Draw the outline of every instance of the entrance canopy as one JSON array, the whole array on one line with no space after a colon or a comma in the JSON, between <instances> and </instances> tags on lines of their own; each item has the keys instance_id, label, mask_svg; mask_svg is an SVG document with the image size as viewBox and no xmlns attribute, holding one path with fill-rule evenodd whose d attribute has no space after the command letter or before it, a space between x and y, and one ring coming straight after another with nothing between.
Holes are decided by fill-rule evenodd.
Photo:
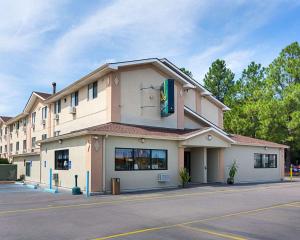
<instances>
[{"instance_id":1,"label":"entrance canopy","mask_svg":"<svg viewBox=\"0 0 300 240\"><path fill-rule=\"evenodd\" d=\"M180 141L180 146L185 147L220 147L224 148L229 147L236 142L226 135L218 131L213 128L205 128L187 136L184 140Z\"/></svg>"}]
</instances>

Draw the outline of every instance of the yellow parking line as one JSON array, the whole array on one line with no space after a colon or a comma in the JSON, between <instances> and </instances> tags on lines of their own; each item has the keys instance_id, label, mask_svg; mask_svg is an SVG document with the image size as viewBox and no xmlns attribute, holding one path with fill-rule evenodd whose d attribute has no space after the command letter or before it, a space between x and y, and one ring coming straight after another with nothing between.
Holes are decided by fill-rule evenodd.
<instances>
[{"instance_id":1,"label":"yellow parking line","mask_svg":"<svg viewBox=\"0 0 300 240\"><path fill-rule=\"evenodd\" d=\"M185 225L178 225L181 227L194 231L204 233L211 235L217 236L222 238L234 240L247 240L244 237L231 234L226 233L222 233L206 229L200 228L192 227Z\"/></svg>"},{"instance_id":2,"label":"yellow parking line","mask_svg":"<svg viewBox=\"0 0 300 240\"><path fill-rule=\"evenodd\" d=\"M215 191L201 192L186 193L180 194L176 194L147 197L138 198L134 196L130 198L124 199L105 201L101 201L89 203L76 204L66 205L51 206L45 207L36 208L20 209L12 210L0 211L0 216L8 214L33 212L50 210L57 209L63 209L81 207L95 206L109 204L115 204L127 202L136 202L149 200L164 199L170 199L178 197L195 196L202 196L220 193L234 193L254 191L278 188L282 188L282 186L266 186L262 187L258 187L260 188L254 187L255 188L237 189L224 189Z\"/></svg>"},{"instance_id":3,"label":"yellow parking line","mask_svg":"<svg viewBox=\"0 0 300 240\"><path fill-rule=\"evenodd\" d=\"M182 227L184 224L184 226L196 223L200 223L223 219L225 218L237 216L241 215L252 214L268 210L284 207L290 204L296 204L300 203L300 202L290 202L288 203L280 204L267 207L250 210L227 214L219 216L211 217L203 219L179 223L171 225L167 225L165 226L148 228L142 229L138 229L133 231L115 234L107 236L94 239L95 240L103 240L117 238L124 236L136 235L137 234L147 232L156 231L164 229L172 228L180 226Z\"/></svg>"}]
</instances>

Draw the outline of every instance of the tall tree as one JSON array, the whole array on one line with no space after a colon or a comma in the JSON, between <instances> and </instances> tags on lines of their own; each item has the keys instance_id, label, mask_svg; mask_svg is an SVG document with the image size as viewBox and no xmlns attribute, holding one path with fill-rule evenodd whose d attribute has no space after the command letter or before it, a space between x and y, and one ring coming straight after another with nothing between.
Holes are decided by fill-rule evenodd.
<instances>
[{"instance_id":1,"label":"tall tree","mask_svg":"<svg viewBox=\"0 0 300 240\"><path fill-rule=\"evenodd\" d=\"M270 65L267 72L267 77L269 85L277 96L278 97L282 97L282 91L288 86L293 83L300 83L300 47L298 42L294 42L289 45L282 50L279 55Z\"/></svg>"},{"instance_id":2,"label":"tall tree","mask_svg":"<svg viewBox=\"0 0 300 240\"><path fill-rule=\"evenodd\" d=\"M179 69L181 70L181 71L187 75L191 77L193 77L193 75L191 71L183 67Z\"/></svg>"},{"instance_id":3,"label":"tall tree","mask_svg":"<svg viewBox=\"0 0 300 240\"><path fill-rule=\"evenodd\" d=\"M234 88L234 92L233 96L230 101L226 101L226 103L231 109L231 111L227 112L224 117L224 125L226 130L233 133L236 133L253 137L257 137L258 133L260 129L260 122L259 115L261 107L264 103L266 99L261 97L264 93L264 85L265 69L261 65L254 62L251 62L248 66L242 73L241 77L237 80Z\"/></svg>"},{"instance_id":4,"label":"tall tree","mask_svg":"<svg viewBox=\"0 0 300 240\"><path fill-rule=\"evenodd\" d=\"M230 69L226 67L226 64L224 60L216 59L218 60L214 61L209 69L208 73L205 75L204 82L205 87L219 100L223 102L225 102L226 98L226 96L230 96L231 91L233 90L234 84L234 74Z\"/></svg>"}]
</instances>

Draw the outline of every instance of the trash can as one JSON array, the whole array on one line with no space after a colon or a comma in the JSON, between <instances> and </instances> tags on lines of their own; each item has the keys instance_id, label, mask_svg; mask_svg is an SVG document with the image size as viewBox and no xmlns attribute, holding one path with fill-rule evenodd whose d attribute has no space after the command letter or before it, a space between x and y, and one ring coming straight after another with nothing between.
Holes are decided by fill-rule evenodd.
<instances>
[{"instance_id":1,"label":"trash can","mask_svg":"<svg viewBox=\"0 0 300 240\"><path fill-rule=\"evenodd\" d=\"M112 178L111 181L111 191L112 195L119 195L120 193L120 178Z\"/></svg>"}]
</instances>

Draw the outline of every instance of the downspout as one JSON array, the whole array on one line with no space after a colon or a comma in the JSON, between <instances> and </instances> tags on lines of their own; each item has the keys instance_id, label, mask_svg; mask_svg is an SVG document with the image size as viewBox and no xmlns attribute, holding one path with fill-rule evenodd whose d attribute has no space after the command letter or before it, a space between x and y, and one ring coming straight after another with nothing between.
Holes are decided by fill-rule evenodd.
<instances>
[{"instance_id":1,"label":"downspout","mask_svg":"<svg viewBox=\"0 0 300 240\"><path fill-rule=\"evenodd\" d=\"M106 160L105 155L106 155L105 151L106 147L106 140L107 136L103 136L102 139L103 137L102 146L102 179L103 177L102 182L102 191L105 192L106 192L106 168L105 170L106 166Z\"/></svg>"}]
</instances>

